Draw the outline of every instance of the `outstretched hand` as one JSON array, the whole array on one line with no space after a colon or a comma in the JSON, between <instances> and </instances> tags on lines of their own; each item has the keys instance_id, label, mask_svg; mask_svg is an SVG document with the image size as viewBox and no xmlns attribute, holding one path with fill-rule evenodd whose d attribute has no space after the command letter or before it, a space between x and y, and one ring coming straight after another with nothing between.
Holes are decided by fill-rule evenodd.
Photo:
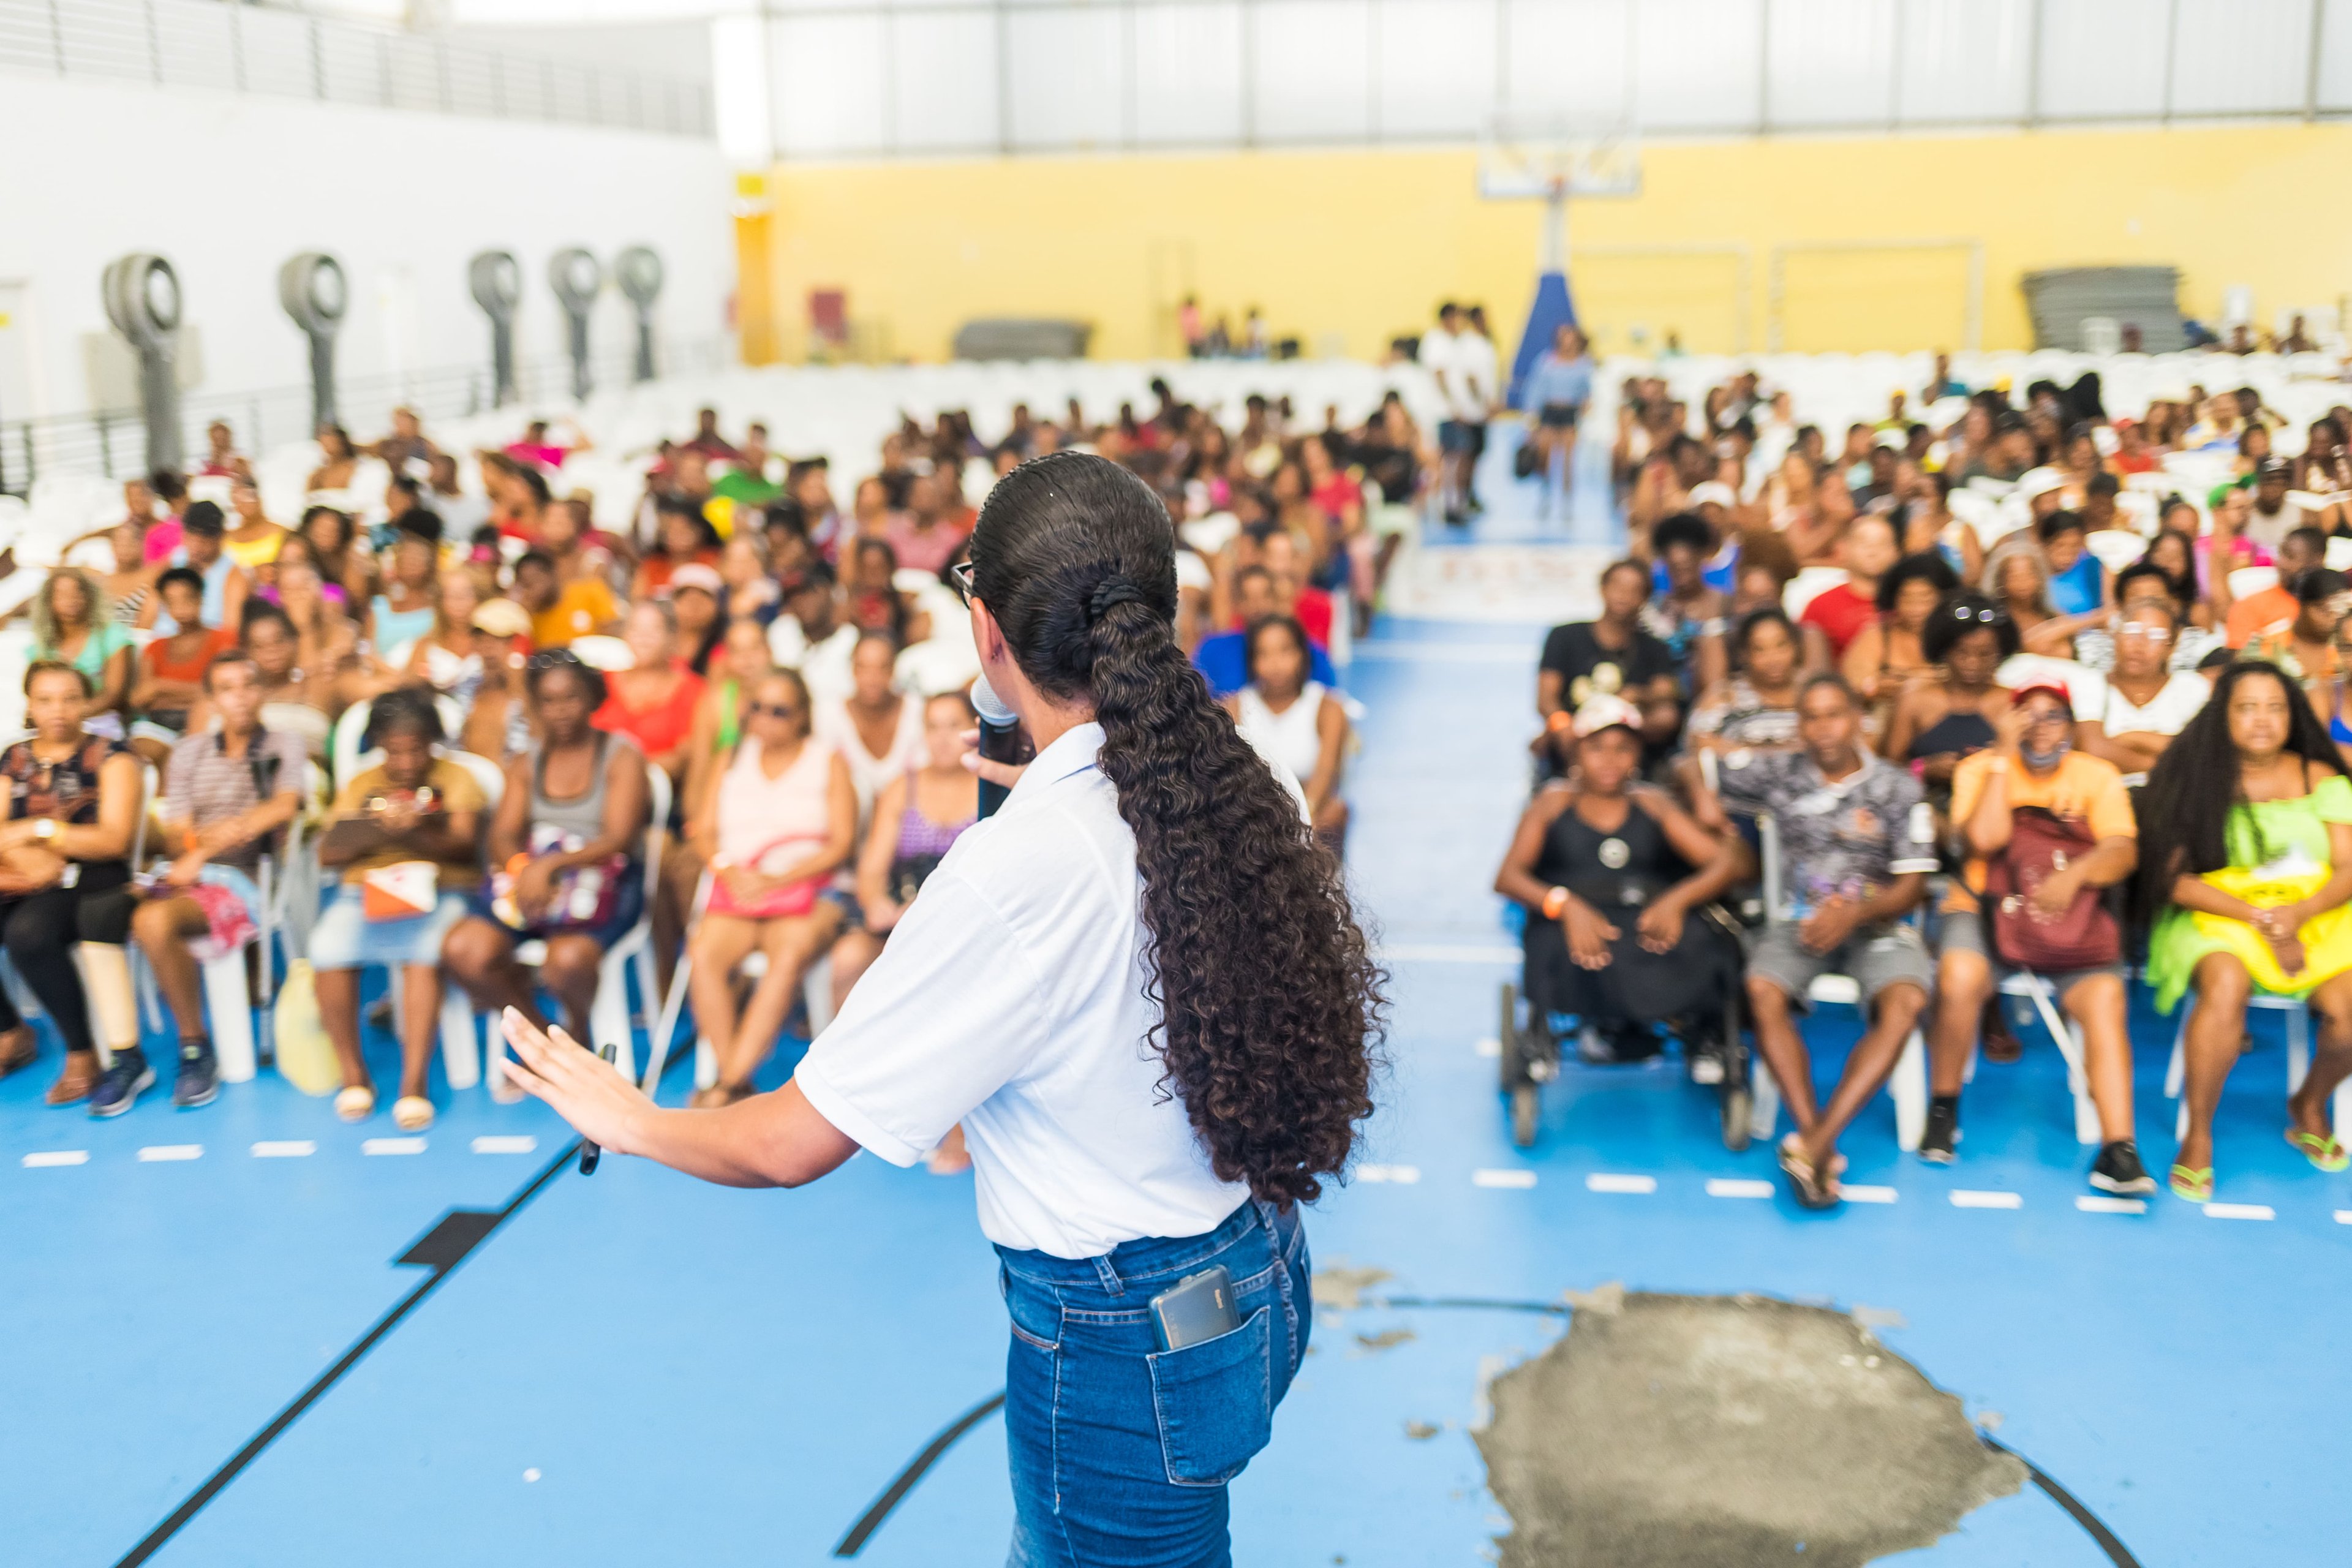
<instances>
[{"instance_id":1,"label":"outstretched hand","mask_svg":"<svg viewBox=\"0 0 2352 1568\"><path fill-rule=\"evenodd\" d=\"M654 1102L615 1068L580 1045L560 1027L543 1031L510 1006L500 1016L500 1030L514 1052L504 1069L512 1082L547 1103L576 1131L608 1151L618 1153L638 1153L633 1139L641 1114L655 1109Z\"/></svg>"}]
</instances>

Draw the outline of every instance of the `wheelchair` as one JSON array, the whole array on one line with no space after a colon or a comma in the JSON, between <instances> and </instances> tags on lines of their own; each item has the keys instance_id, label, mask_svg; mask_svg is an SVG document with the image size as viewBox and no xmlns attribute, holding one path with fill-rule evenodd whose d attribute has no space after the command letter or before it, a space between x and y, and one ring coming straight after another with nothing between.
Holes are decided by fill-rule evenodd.
<instances>
[{"instance_id":1,"label":"wheelchair","mask_svg":"<svg viewBox=\"0 0 2352 1568\"><path fill-rule=\"evenodd\" d=\"M1519 981L1506 981L1501 987L1498 1026L1500 1088L1507 1102L1512 1141L1521 1150L1534 1146L1540 1123L1542 1087L1559 1076L1561 1041L1592 1032L1645 1028L1679 1042L1687 1058L1706 1051L1720 1061L1722 1076L1717 1087L1722 1139L1727 1151L1743 1152L1750 1142L1755 1095L1753 1051L1742 1025L1743 984L1738 965L1719 995L1699 998L1656 1026L1634 1026L1624 1020L1582 1017L1552 1010L1548 999L1523 995ZM1732 911L1712 904L1690 917L1712 923L1744 952L1744 927Z\"/></svg>"}]
</instances>

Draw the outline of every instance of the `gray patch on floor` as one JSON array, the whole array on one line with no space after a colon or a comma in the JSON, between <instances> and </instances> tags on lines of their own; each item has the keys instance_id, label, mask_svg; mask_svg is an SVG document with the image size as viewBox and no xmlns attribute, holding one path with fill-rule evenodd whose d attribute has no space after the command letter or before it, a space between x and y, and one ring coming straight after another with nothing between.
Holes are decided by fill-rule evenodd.
<instances>
[{"instance_id":1,"label":"gray patch on floor","mask_svg":"<svg viewBox=\"0 0 2352 1568\"><path fill-rule=\"evenodd\" d=\"M1878 1557L1931 1545L1982 1503L2017 1492L2027 1476L2022 1463L1979 1442L1957 1397L1939 1390L1847 1314L1756 1297L1695 1297L1633 1292L1612 1311L1578 1310L1561 1341L1493 1382L1493 1422L1475 1436L1488 1466L1490 1489L1514 1522L1500 1542L1502 1568L1606 1564L1611 1568L1859 1567Z\"/></svg>"}]
</instances>

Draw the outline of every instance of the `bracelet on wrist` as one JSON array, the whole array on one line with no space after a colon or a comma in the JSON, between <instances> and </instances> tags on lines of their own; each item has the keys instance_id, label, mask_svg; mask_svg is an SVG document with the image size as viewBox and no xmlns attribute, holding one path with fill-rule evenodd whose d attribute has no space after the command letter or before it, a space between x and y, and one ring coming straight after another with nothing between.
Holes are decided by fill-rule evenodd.
<instances>
[{"instance_id":1,"label":"bracelet on wrist","mask_svg":"<svg viewBox=\"0 0 2352 1568\"><path fill-rule=\"evenodd\" d=\"M1560 919L1566 910L1570 896L1569 891L1565 887L1554 886L1545 895L1540 907L1544 918L1555 921Z\"/></svg>"}]
</instances>

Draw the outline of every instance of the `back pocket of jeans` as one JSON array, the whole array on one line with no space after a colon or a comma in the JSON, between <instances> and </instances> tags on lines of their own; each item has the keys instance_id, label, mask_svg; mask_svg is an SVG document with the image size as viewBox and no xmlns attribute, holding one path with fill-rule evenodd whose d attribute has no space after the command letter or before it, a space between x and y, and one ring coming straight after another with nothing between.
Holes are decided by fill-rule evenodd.
<instances>
[{"instance_id":1,"label":"back pocket of jeans","mask_svg":"<svg viewBox=\"0 0 2352 1568\"><path fill-rule=\"evenodd\" d=\"M1154 1402L1167 1476L1172 1484L1207 1486L1223 1484L1236 1476L1270 1438L1269 1308L1260 1307L1242 1326L1217 1337L1182 1349L1149 1354Z\"/></svg>"}]
</instances>

